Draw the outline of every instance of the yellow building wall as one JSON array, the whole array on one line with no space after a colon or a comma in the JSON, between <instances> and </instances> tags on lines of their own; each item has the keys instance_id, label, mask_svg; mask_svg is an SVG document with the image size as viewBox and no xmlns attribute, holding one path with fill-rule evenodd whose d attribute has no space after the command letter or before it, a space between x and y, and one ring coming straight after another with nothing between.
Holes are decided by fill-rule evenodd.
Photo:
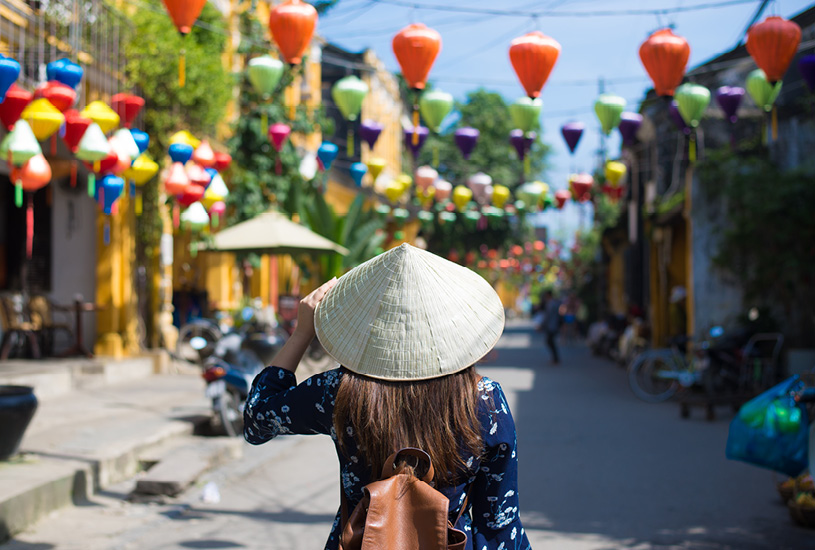
<instances>
[{"instance_id":1,"label":"yellow building wall","mask_svg":"<svg viewBox=\"0 0 815 550\"><path fill-rule=\"evenodd\" d=\"M650 281L651 319L653 344L657 346L663 346L667 344L667 340L670 335L670 308L669 299L672 287L680 285L687 289L687 262L688 250L687 230L684 219L669 225L655 228L651 242L650 259ZM690 310L686 316L690 319Z\"/></svg>"}]
</instances>

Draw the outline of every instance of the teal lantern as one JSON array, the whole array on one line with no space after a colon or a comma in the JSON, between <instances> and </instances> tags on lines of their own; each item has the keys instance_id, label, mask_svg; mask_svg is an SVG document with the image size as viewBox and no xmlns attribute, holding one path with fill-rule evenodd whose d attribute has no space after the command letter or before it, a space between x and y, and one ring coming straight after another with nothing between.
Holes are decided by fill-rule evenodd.
<instances>
[{"instance_id":1,"label":"teal lantern","mask_svg":"<svg viewBox=\"0 0 815 550\"><path fill-rule=\"evenodd\" d=\"M602 130L605 135L609 135L619 124L621 120L621 116L626 106L626 102L624 98L611 94L601 94L595 102L594 105L595 112L601 124Z\"/></svg>"},{"instance_id":2,"label":"teal lantern","mask_svg":"<svg viewBox=\"0 0 815 550\"><path fill-rule=\"evenodd\" d=\"M419 105L421 114L424 119L427 126L434 132L439 132L442 122L453 109L453 95L439 90L433 90L424 93L421 97Z\"/></svg>"},{"instance_id":3,"label":"teal lantern","mask_svg":"<svg viewBox=\"0 0 815 550\"><path fill-rule=\"evenodd\" d=\"M267 55L252 58L248 63L247 76L254 90L266 100L268 99L277 86L284 72L284 64L279 60ZM268 114L264 108L261 113L262 123L262 135L266 135L268 128Z\"/></svg>"},{"instance_id":4,"label":"teal lantern","mask_svg":"<svg viewBox=\"0 0 815 550\"><path fill-rule=\"evenodd\" d=\"M514 126L525 133L529 133L536 129L542 110L542 102L539 98L533 99L528 97L524 97L518 99L508 107Z\"/></svg>"},{"instance_id":5,"label":"teal lantern","mask_svg":"<svg viewBox=\"0 0 815 550\"><path fill-rule=\"evenodd\" d=\"M343 78L336 82L332 89L332 98L345 119L352 123L359 115L362 107L362 103L369 91L368 85L356 76L352 75ZM353 130L349 123L347 138L347 149L349 158L354 155L354 147Z\"/></svg>"}]
</instances>

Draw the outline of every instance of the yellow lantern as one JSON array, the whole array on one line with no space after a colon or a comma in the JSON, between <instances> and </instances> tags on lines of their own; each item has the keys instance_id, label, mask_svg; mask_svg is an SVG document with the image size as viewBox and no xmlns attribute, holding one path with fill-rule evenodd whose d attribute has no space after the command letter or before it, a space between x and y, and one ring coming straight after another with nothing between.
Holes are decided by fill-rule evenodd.
<instances>
[{"instance_id":1,"label":"yellow lantern","mask_svg":"<svg viewBox=\"0 0 815 550\"><path fill-rule=\"evenodd\" d=\"M119 115L103 102L98 100L92 102L86 106L80 114L82 117L90 119L99 126L103 133L107 133L111 131L119 125L120 119Z\"/></svg>"},{"instance_id":2,"label":"yellow lantern","mask_svg":"<svg viewBox=\"0 0 815 550\"><path fill-rule=\"evenodd\" d=\"M503 185L498 184L498 185L493 186L492 202L494 206L498 208L502 208L510 198L510 192L509 188Z\"/></svg>"},{"instance_id":3,"label":"yellow lantern","mask_svg":"<svg viewBox=\"0 0 815 550\"><path fill-rule=\"evenodd\" d=\"M414 180L408 174L402 174L397 177L394 181L400 185L402 189L402 193L406 192L411 186Z\"/></svg>"},{"instance_id":4,"label":"yellow lantern","mask_svg":"<svg viewBox=\"0 0 815 550\"><path fill-rule=\"evenodd\" d=\"M186 144L190 146L196 150L201 143L201 140L197 139L193 134L186 130L182 130L172 135L170 139L170 144L181 143Z\"/></svg>"},{"instance_id":5,"label":"yellow lantern","mask_svg":"<svg viewBox=\"0 0 815 550\"><path fill-rule=\"evenodd\" d=\"M405 189L402 183L397 179L392 181L385 189L385 194L388 199L392 202L397 202L402 195Z\"/></svg>"},{"instance_id":6,"label":"yellow lantern","mask_svg":"<svg viewBox=\"0 0 815 550\"><path fill-rule=\"evenodd\" d=\"M431 186L425 189L417 189L417 196L421 204L426 208L432 205L436 190L435 186Z\"/></svg>"},{"instance_id":7,"label":"yellow lantern","mask_svg":"<svg viewBox=\"0 0 815 550\"><path fill-rule=\"evenodd\" d=\"M472 199L473 195L472 190L465 186L459 185L454 188L453 193L453 201L457 208L462 211Z\"/></svg>"},{"instance_id":8,"label":"yellow lantern","mask_svg":"<svg viewBox=\"0 0 815 550\"><path fill-rule=\"evenodd\" d=\"M627 167L624 163L617 161L608 161L605 166L605 176L608 184L614 187L618 186L621 180L625 175L627 171Z\"/></svg>"},{"instance_id":9,"label":"yellow lantern","mask_svg":"<svg viewBox=\"0 0 815 550\"><path fill-rule=\"evenodd\" d=\"M229 191L224 180L220 174L217 174L212 177L212 181L207 188L201 201L205 207L207 211L211 210L212 206L217 202L226 200L229 195Z\"/></svg>"},{"instance_id":10,"label":"yellow lantern","mask_svg":"<svg viewBox=\"0 0 815 550\"><path fill-rule=\"evenodd\" d=\"M55 134L65 120L64 115L45 98L39 98L28 104L21 114L21 118L28 122L36 138L41 141Z\"/></svg>"},{"instance_id":11,"label":"yellow lantern","mask_svg":"<svg viewBox=\"0 0 815 550\"><path fill-rule=\"evenodd\" d=\"M376 180L379 175L384 169L386 167L386 163L385 159L379 157L375 157L368 160L366 164L368 168L368 173L371 175L372 181L377 181Z\"/></svg>"},{"instance_id":12,"label":"yellow lantern","mask_svg":"<svg viewBox=\"0 0 815 550\"><path fill-rule=\"evenodd\" d=\"M133 182L137 186L141 187L153 178L159 170L159 165L155 162L146 154L141 154L123 174L126 179Z\"/></svg>"}]
</instances>

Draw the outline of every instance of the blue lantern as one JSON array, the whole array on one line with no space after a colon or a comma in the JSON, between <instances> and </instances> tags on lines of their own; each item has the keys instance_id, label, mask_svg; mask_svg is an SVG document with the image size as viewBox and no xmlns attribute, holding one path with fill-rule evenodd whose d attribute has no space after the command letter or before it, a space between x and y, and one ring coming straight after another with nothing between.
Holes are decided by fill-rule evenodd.
<instances>
[{"instance_id":1,"label":"blue lantern","mask_svg":"<svg viewBox=\"0 0 815 550\"><path fill-rule=\"evenodd\" d=\"M208 176L209 176L209 180L205 187L206 190L212 182L213 178L217 175L218 175L218 171L214 168L206 168L205 171Z\"/></svg>"},{"instance_id":2,"label":"blue lantern","mask_svg":"<svg viewBox=\"0 0 815 550\"><path fill-rule=\"evenodd\" d=\"M192 146L185 143L174 143L169 146L169 155L173 162L179 162L182 164L186 164L192 156L194 150Z\"/></svg>"},{"instance_id":3,"label":"blue lantern","mask_svg":"<svg viewBox=\"0 0 815 550\"><path fill-rule=\"evenodd\" d=\"M49 81L56 81L56 73L57 69L63 65L68 60L64 58L60 58L47 64L46 67L46 79Z\"/></svg>"},{"instance_id":4,"label":"blue lantern","mask_svg":"<svg viewBox=\"0 0 815 550\"><path fill-rule=\"evenodd\" d=\"M67 59L62 59L55 62L56 64L53 70L53 79L70 87L76 89L82 79L84 72L81 66Z\"/></svg>"},{"instance_id":5,"label":"blue lantern","mask_svg":"<svg viewBox=\"0 0 815 550\"><path fill-rule=\"evenodd\" d=\"M99 187L99 198L104 213L108 215L112 213L113 206L123 192L125 183L123 179L112 174L108 174L101 179Z\"/></svg>"},{"instance_id":6,"label":"blue lantern","mask_svg":"<svg viewBox=\"0 0 815 550\"><path fill-rule=\"evenodd\" d=\"M150 138L148 134L142 130L136 129L131 129L131 134L138 147L141 155L148 149Z\"/></svg>"},{"instance_id":7,"label":"blue lantern","mask_svg":"<svg viewBox=\"0 0 815 550\"><path fill-rule=\"evenodd\" d=\"M323 142L318 149L317 156L324 170L329 170L333 162L336 158L338 154L338 146L330 142Z\"/></svg>"},{"instance_id":8,"label":"blue lantern","mask_svg":"<svg viewBox=\"0 0 815 550\"><path fill-rule=\"evenodd\" d=\"M362 187L362 180L368 170L367 165L360 162L356 162L351 165L350 169L350 173L357 187Z\"/></svg>"},{"instance_id":9,"label":"blue lantern","mask_svg":"<svg viewBox=\"0 0 815 550\"><path fill-rule=\"evenodd\" d=\"M13 83L14 84L17 80L20 73L20 64L14 59L8 57L0 58L0 102L2 102L5 98L6 93Z\"/></svg>"}]
</instances>

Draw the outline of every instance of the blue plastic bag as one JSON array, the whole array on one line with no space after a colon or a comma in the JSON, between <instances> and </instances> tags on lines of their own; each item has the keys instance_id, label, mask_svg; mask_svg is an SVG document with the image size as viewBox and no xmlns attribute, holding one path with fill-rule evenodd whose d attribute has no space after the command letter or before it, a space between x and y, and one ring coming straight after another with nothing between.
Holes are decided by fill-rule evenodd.
<instances>
[{"instance_id":1,"label":"blue plastic bag","mask_svg":"<svg viewBox=\"0 0 815 550\"><path fill-rule=\"evenodd\" d=\"M808 418L806 410L792 398L792 392L800 389L803 385L798 376L793 376L761 394L743 405L730 425L726 449L726 455L728 459L741 461L772 470L780 472L792 477L800 475L808 467Z\"/></svg>"}]
</instances>

